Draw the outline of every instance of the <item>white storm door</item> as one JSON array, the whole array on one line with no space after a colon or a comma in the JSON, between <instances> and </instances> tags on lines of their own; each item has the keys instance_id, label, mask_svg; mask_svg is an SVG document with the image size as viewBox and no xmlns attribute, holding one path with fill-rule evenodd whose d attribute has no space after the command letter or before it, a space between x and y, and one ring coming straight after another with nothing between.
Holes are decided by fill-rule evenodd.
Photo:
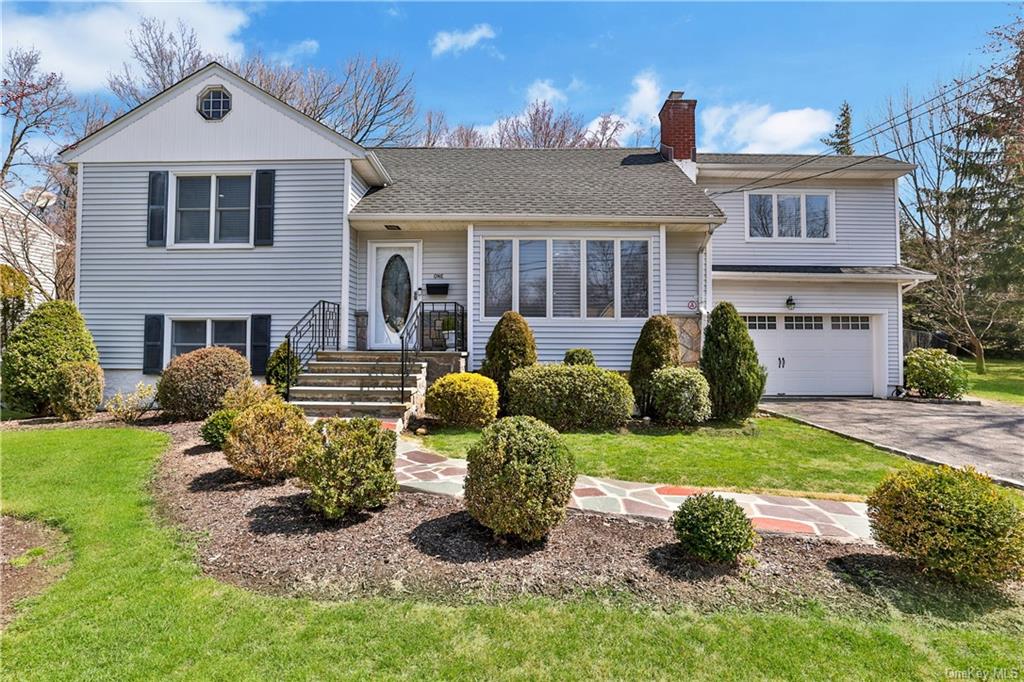
<instances>
[{"instance_id":1,"label":"white storm door","mask_svg":"<svg viewBox=\"0 0 1024 682\"><path fill-rule=\"evenodd\" d=\"M401 347L401 335L414 311L417 300L420 279L419 266L419 242L371 241L368 245L368 347L372 349L396 349Z\"/></svg>"}]
</instances>

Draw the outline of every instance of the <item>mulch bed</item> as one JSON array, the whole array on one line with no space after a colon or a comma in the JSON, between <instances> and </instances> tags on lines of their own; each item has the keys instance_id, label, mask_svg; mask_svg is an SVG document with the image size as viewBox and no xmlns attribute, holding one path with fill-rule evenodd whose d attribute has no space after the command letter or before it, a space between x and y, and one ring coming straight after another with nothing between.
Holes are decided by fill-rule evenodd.
<instances>
[{"instance_id":1,"label":"mulch bed","mask_svg":"<svg viewBox=\"0 0 1024 682\"><path fill-rule=\"evenodd\" d=\"M895 602L916 605L934 602L936 610L994 610L1023 602L1020 583L992 591L965 591L942 580L924 576L912 566L878 547L796 537L766 536L750 557L735 568L710 565L684 556L668 524L627 520L569 510L566 521L537 547L497 543L489 531L467 516L460 500L431 494L401 492L389 507L334 523L324 522L305 507L306 493L292 481L268 485L246 480L229 468L221 453L201 443L197 423L157 426L174 437L153 484L161 513L198 536L200 562L206 572L222 580L259 591L327 599L374 595L412 595L452 603L502 601L526 595L568 599L588 595L668 607L685 606L702 610L738 607L772 610L813 600L841 610L887 612Z\"/></svg>"},{"instance_id":2,"label":"mulch bed","mask_svg":"<svg viewBox=\"0 0 1024 682\"><path fill-rule=\"evenodd\" d=\"M0 516L0 586L0 628L6 627L16 616L15 606L18 601L41 592L65 573L69 566L68 558L65 552L65 536L59 531L36 521L24 520L8 516Z\"/></svg>"}]
</instances>

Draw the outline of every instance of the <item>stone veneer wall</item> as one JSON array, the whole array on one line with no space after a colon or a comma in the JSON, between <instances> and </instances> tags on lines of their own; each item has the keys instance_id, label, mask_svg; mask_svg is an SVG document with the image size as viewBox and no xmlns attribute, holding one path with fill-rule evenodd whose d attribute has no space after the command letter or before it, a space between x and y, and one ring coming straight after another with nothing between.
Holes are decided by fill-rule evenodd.
<instances>
[{"instance_id":1,"label":"stone veneer wall","mask_svg":"<svg viewBox=\"0 0 1024 682\"><path fill-rule=\"evenodd\" d=\"M687 315L669 315L675 325L683 353L683 365L695 365L700 361L701 333L699 317Z\"/></svg>"}]
</instances>

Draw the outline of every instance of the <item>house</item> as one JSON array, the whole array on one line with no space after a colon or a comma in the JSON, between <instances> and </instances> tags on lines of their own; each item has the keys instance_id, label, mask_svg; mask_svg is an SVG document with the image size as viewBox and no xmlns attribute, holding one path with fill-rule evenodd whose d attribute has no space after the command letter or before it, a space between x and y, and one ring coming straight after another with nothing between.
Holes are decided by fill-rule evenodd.
<instances>
[{"instance_id":1,"label":"house","mask_svg":"<svg viewBox=\"0 0 1024 682\"><path fill-rule=\"evenodd\" d=\"M538 149L363 148L284 104L214 62L61 153L76 168L80 198L77 299L99 348L110 390L132 385L145 374L159 373L172 356L208 344L230 345L251 358L255 374L262 372L269 352L286 338L306 369L291 397L313 413L350 414L406 400L406 369L416 376L425 360L433 373L480 366L489 334L503 312L515 309L527 318L536 335L540 360L558 362L569 347L589 346L602 366L628 370L633 345L646 318L662 312L674 318L690 362L699 359L701 327L714 303L729 299L744 315L769 373L769 393L884 395L901 383L901 292L929 275L900 266L896 187L909 166L887 158L825 158L696 153L695 102L672 92L661 112L663 137L661 149ZM400 383L402 400L389 400Z\"/></svg>"},{"instance_id":2,"label":"house","mask_svg":"<svg viewBox=\"0 0 1024 682\"><path fill-rule=\"evenodd\" d=\"M63 240L57 235L25 205L5 189L0 188L0 262L5 263L26 274L33 289L35 303L56 298L56 278L58 249L63 245Z\"/></svg>"}]
</instances>

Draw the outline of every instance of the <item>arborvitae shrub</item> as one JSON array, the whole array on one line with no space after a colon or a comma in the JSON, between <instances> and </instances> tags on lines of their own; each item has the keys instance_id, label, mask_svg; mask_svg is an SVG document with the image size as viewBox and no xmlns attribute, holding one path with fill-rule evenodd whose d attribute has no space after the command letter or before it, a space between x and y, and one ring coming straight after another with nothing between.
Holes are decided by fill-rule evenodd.
<instances>
[{"instance_id":1,"label":"arborvitae shrub","mask_svg":"<svg viewBox=\"0 0 1024 682\"><path fill-rule=\"evenodd\" d=\"M700 367L709 384L713 419L728 421L746 419L754 413L762 396L767 376L765 368L760 365L756 350L745 323L732 304L724 302L717 305L712 312L705 333L701 354Z\"/></svg>"},{"instance_id":2,"label":"arborvitae shrub","mask_svg":"<svg viewBox=\"0 0 1024 682\"><path fill-rule=\"evenodd\" d=\"M515 369L535 364L537 360L536 344L534 335L525 319L520 314L510 311L504 313L494 328L486 345L485 359L480 372L494 381L499 389L499 409L504 410L508 404L507 385L509 377Z\"/></svg>"},{"instance_id":3,"label":"arborvitae shrub","mask_svg":"<svg viewBox=\"0 0 1024 682\"><path fill-rule=\"evenodd\" d=\"M644 325L633 350L629 380L640 413L644 416L651 416L651 389L650 384L653 373L660 368L680 365L682 360L682 352L676 328L671 318L666 315L656 315L649 318Z\"/></svg>"},{"instance_id":4,"label":"arborvitae shrub","mask_svg":"<svg viewBox=\"0 0 1024 682\"><path fill-rule=\"evenodd\" d=\"M298 356L293 353L289 353L286 344L282 342L271 354L267 361L265 371L265 380L268 385L273 386L280 395L284 395L286 388L289 383L289 375L291 379L293 385L300 371L300 364Z\"/></svg>"}]
</instances>

